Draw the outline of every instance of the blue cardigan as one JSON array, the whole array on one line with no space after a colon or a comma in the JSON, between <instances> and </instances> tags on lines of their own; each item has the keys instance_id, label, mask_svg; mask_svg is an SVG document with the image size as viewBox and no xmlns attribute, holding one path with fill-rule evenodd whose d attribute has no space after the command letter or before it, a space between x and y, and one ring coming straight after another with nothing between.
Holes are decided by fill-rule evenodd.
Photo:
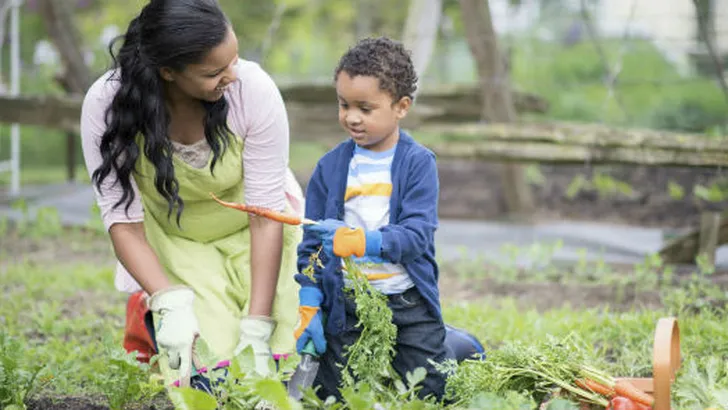
<instances>
[{"instance_id":1,"label":"blue cardigan","mask_svg":"<svg viewBox=\"0 0 728 410\"><path fill-rule=\"evenodd\" d=\"M401 130L392 165L392 188L389 224L379 229L382 234L382 258L394 263L402 264L435 316L441 317L438 284L439 269L435 259L434 235L438 225L438 211L439 183L435 155ZM353 155L355 144L350 138L331 150L320 159L307 185L305 215L308 219L319 220L330 218L344 220L344 198L350 161ZM322 309L327 317L326 332L337 335L345 325L343 278L341 271L341 257L327 258L322 251L319 256L324 267L316 269L314 273L315 282L301 273L309 264L309 256L322 245L314 233L305 233L298 249L298 272L295 276L300 286L318 286L324 295Z\"/></svg>"}]
</instances>

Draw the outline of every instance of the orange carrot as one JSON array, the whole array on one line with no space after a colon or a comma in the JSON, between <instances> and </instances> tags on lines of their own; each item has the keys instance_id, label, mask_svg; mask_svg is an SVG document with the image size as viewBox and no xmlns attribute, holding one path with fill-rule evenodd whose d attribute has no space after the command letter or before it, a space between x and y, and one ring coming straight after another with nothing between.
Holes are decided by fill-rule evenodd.
<instances>
[{"instance_id":1,"label":"orange carrot","mask_svg":"<svg viewBox=\"0 0 728 410\"><path fill-rule=\"evenodd\" d=\"M212 193L210 193L211 197L217 202L222 205L229 208L235 209L279 222L290 225L313 224L314 222L305 218L300 218L296 216L280 212L274 211L270 209L261 207L253 206L237 203L223 201L218 198Z\"/></svg>"},{"instance_id":2,"label":"orange carrot","mask_svg":"<svg viewBox=\"0 0 728 410\"><path fill-rule=\"evenodd\" d=\"M579 387L583 389L588 390L606 397L610 398L615 395L615 391L611 388L593 380L585 378L575 380L575 384Z\"/></svg>"},{"instance_id":3,"label":"orange carrot","mask_svg":"<svg viewBox=\"0 0 728 410\"><path fill-rule=\"evenodd\" d=\"M649 406L652 406L654 402L654 398L648 394L641 390L637 388L626 380L618 380L615 384L614 389L616 394L630 399L638 403Z\"/></svg>"}]
</instances>

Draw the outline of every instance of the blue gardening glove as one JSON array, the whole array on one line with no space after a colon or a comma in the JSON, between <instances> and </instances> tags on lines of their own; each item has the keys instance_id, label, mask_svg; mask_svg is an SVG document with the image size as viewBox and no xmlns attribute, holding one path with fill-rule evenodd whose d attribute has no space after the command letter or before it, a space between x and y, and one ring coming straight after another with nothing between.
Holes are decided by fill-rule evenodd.
<instances>
[{"instance_id":1,"label":"blue gardening glove","mask_svg":"<svg viewBox=\"0 0 728 410\"><path fill-rule=\"evenodd\" d=\"M341 221L333 219L327 219L312 225L307 225L304 229L317 233L322 242L324 251L329 255L335 255L341 257L347 257L355 255L359 257L368 256L381 256L381 233L378 231L365 231L360 228L352 228Z\"/></svg>"},{"instance_id":2,"label":"blue gardening glove","mask_svg":"<svg viewBox=\"0 0 728 410\"><path fill-rule=\"evenodd\" d=\"M326 350L326 340L324 334L320 305L323 299L323 294L318 288L311 286L305 286L300 289L299 294L299 326L294 330L294 335L297 340L296 345L297 352L301 353L309 340L313 340L314 348L319 355L323 354Z\"/></svg>"}]
</instances>

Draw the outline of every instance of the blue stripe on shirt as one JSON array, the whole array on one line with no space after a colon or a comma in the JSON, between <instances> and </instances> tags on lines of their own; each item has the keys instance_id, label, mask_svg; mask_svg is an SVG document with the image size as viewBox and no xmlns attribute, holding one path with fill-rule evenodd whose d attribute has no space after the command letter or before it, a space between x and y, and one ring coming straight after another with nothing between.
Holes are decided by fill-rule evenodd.
<instances>
[{"instance_id":1,"label":"blue stripe on shirt","mask_svg":"<svg viewBox=\"0 0 728 410\"><path fill-rule=\"evenodd\" d=\"M389 150L380 152L369 150L365 148L360 147L357 145L354 150L354 155L360 155L373 160L384 159L394 155L396 147L396 145Z\"/></svg>"},{"instance_id":2,"label":"blue stripe on shirt","mask_svg":"<svg viewBox=\"0 0 728 410\"><path fill-rule=\"evenodd\" d=\"M358 164L354 167L349 169L349 176L356 178L361 174L373 173L380 172L389 172L390 170L391 164Z\"/></svg>"}]
</instances>

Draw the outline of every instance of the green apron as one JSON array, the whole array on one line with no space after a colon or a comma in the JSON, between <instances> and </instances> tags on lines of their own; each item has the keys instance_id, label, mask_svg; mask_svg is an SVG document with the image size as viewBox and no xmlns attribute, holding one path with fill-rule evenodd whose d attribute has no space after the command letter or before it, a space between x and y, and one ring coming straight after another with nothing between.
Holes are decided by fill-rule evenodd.
<instances>
[{"instance_id":1,"label":"green apron","mask_svg":"<svg viewBox=\"0 0 728 410\"><path fill-rule=\"evenodd\" d=\"M224 201L244 202L242 157L243 141L235 137L224 154L215 165L214 176L210 172L209 166L212 156L205 167L197 169L173 155L175 174L179 184L179 195L184 201L184 207L178 228L174 211L169 219L167 201L158 193L154 184L155 168L144 154L138 159L136 181L140 190L145 213L144 227L147 237L172 283L190 286L195 294L194 308L200 326L201 336L213 357L203 358L207 364L231 358L239 339L240 319L248 313L251 281L249 217L246 213L224 207L213 201L208 193L212 192ZM297 321L298 287L294 280L297 247L302 237L301 227L284 225L282 259L277 288L271 316L277 324L270 340L272 354L292 354L295 350L294 328Z\"/></svg>"}]
</instances>

